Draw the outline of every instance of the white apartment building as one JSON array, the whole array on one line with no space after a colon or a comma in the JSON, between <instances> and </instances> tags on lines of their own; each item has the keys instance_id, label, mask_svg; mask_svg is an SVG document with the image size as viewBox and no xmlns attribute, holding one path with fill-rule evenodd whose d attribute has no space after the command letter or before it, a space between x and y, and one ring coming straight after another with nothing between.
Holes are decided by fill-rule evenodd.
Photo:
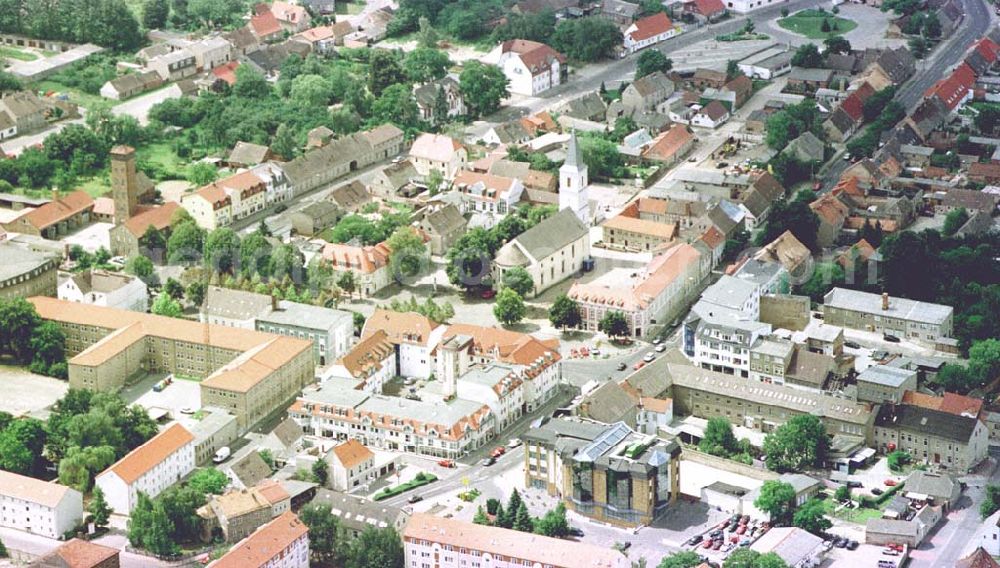
<instances>
[{"instance_id":1,"label":"white apartment building","mask_svg":"<svg viewBox=\"0 0 1000 568\"><path fill-rule=\"evenodd\" d=\"M101 488L110 507L118 514L128 514L136 504L139 491L152 498L179 481L195 469L195 437L180 424L176 423L161 432L98 475L96 479L96 485Z\"/></svg>"},{"instance_id":2,"label":"white apartment building","mask_svg":"<svg viewBox=\"0 0 1000 568\"><path fill-rule=\"evenodd\" d=\"M375 481L378 477L374 453L356 440L351 439L334 447L325 458L330 465L329 483L332 489L339 491L348 492L363 484Z\"/></svg>"},{"instance_id":3,"label":"white apartment building","mask_svg":"<svg viewBox=\"0 0 1000 568\"><path fill-rule=\"evenodd\" d=\"M624 555L613 549L495 527L479 525L418 512L411 517L403 532L405 568L629 568L632 564Z\"/></svg>"},{"instance_id":4,"label":"white apartment building","mask_svg":"<svg viewBox=\"0 0 1000 568\"><path fill-rule=\"evenodd\" d=\"M623 45L628 53L634 53L646 47L651 46L671 38L677 34L677 30L665 13L659 12L653 15L635 21L626 29L623 35Z\"/></svg>"},{"instance_id":5,"label":"white apartment building","mask_svg":"<svg viewBox=\"0 0 1000 568\"><path fill-rule=\"evenodd\" d=\"M81 522L83 513L82 494L72 488L0 470L0 526L57 539L67 532L75 528Z\"/></svg>"},{"instance_id":6,"label":"white apartment building","mask_svg":"<svg viewBox=\"0 0 1000 568\"><path fill-rule=\"evenodd\" d=\"M756 282L726 275L704 291L700 299L693 307L684 324L683 349L686 355L702 368L750 378L750 349L760 337L771 333L771 324L759 322L760 298L761 287Z\"/></svg>"},{"instance_id":7,"label":"white apartment building","mask_svg":"<svg viewBox=\"0 0 1000 568\"><path fill-rule=\"evenodd\" d=\"M524 383L515 369L505 365L491 364L483 367L479 366L473 368L458 379L455 384L457 397L480 402L486 403L497 417L499 430L502 430L522 416L524 405Z\"/></svg>"},{"instance_id":8,"label":"white apartment building","mask_svg":"<svg viewBox=\"0 0 1000 568\"><path fill-rule=\"evenodd\" d=\"M236 545L226 554L210 564L208 568L309 568L309 558L310 554L308 528L293 512L286 512L279 517L264 525Z\"/></svg>"},{"instance_id":9,"label":"white apartment building","mask_svg":"<svg viewBox=\"0 0 1000 568\"><path fill-rule=\"evenodd\" d=\"M281 167L272 162L269 162L253 166L249 171L262 180L265 185L266 201L268 205L289 200L292 196L292 190L290 182Z\"/></svg>"},{"instance_id":10,"label":"white apartment building","mask_svg":"<svg viewBox=\"0 0 1000 568\"><path fill-rule=\"evenodd\" d=\"M67 276L58 286L57 297L62 300L146 313L148 305L148 287L140 278L122 273L96 269L92 269Z\"/></svg>"},{"instance_id":11,"label":"white apartment building","mask_svg":"<svg viewBox=\"0 0 1000 568\"><path fill-rule=\"evenodd\" d=\"M565 62L565 57L546 44L522 39L504 41L484 58L484 61L498 65L508 79L508 93L532 96L561 84L562 67Z\"/></svg>"}]
</instances>

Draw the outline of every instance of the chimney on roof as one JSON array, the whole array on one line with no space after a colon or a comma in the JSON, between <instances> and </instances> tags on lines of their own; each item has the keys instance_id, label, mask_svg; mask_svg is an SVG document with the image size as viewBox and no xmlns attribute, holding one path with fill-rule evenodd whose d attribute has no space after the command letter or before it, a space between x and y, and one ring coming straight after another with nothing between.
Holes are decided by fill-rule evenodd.
<instances>
[{"instance_id":1,"label":"chimney on roof","mask_svg":"<svg viewBox=\"0 0 1000 568\"><path fill-rule=\"evenodd\" d=\"M882 303L881 307L883 311L887 311L889 308L889 296L887 292L883 292L882 295Z\"/></svg>"},{"instance_id":2,"label":"chimney on roof","mask_svg":"<svg viewBox=\"0 0 1000 568\"><path fill-rule=\"evenodd\" d=\"M59 192L56 188L51 191L51 199L54 203L55 202L59 200Z\"/></svg>"},{"instance_id":3,"label":"chimney on roof","mask_svg":"<svg viewBox=\"0 0 1000 568\"><path fill-rule=\"evenodd\" d=\"M271 296L272 311L278 311L279 309L279 299L274 295Z\"/></svg>"}]
</instances>

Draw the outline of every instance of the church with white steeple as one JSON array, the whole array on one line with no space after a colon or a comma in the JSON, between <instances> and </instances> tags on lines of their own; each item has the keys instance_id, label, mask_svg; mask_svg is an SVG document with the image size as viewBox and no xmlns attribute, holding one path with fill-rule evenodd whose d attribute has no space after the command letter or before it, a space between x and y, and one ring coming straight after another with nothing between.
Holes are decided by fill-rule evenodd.
<instances>
[{"instance_id":1,"label":"church with white steeple","mask_svg":"<svg viewBox=\"0 0 1000 568\"><path fill-rule=\"evenodd\" d=\"M574 130L571 134L568 146L566 160L559 170L559 209L571 209L585 226L590 226L591 218L589 209L588 188L589 183L588 176L588 170L581 153Z\"/></svg>"}]
</instances>

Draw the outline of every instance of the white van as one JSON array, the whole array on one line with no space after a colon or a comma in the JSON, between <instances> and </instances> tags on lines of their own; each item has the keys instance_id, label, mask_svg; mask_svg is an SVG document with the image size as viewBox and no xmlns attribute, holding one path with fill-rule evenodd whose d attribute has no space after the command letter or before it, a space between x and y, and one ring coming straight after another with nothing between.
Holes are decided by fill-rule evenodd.
<instances>
[{"instance_id":1,"label":"white van","mask_svg":"<svg viewBox=\"0 0 1000 568\"><path fill-rule=\"evenodd\" d=\"M231 451L228 446L224 446L217 451L213 457L213 462L218 464L223 462L230 457Z\"/></svg>"}]
</instances>

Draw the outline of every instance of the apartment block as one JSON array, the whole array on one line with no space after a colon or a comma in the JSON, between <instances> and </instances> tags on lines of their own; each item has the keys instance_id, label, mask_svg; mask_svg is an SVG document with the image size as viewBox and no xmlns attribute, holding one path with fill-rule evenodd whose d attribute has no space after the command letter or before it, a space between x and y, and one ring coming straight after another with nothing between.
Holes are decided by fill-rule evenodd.
<instances>
[{"instance_id":1,"label":"apartment block","mask_svg":"<svg viewBox=\"0 0 1000 568\"><path fill-rule=\"evenodd\" d=\"M83 513L82 493L68 487L5 471L0 470L0 526L14 529L54 539L60 538L68 531L72 530L81 522Z\"/></svg>"},{"instance_id":2,"label":"apartment block","mask_svg":"<svg viewBox=\"0 0 1000 568\"><path fill-rule=\"evenodd\" d=\"M109 505L116 513L126 515L134 508L140 492L152 498L179 481L195 469L195 438L189 431L179 424L174 424L131 452L97 476L95 480L96 485L102 489Z\"/></svg>"},{"instance_id":3,"label":"apartment block","mask_svg":"<svg viewBox=\"0 0 1000 568\"><path fill-rule=\"evenodd\" d=\"M293 512L287 512L258 529L219 559L209 564L209 568L309 568L309 547L308 528Z\"/></svg>"}]
</instances>

